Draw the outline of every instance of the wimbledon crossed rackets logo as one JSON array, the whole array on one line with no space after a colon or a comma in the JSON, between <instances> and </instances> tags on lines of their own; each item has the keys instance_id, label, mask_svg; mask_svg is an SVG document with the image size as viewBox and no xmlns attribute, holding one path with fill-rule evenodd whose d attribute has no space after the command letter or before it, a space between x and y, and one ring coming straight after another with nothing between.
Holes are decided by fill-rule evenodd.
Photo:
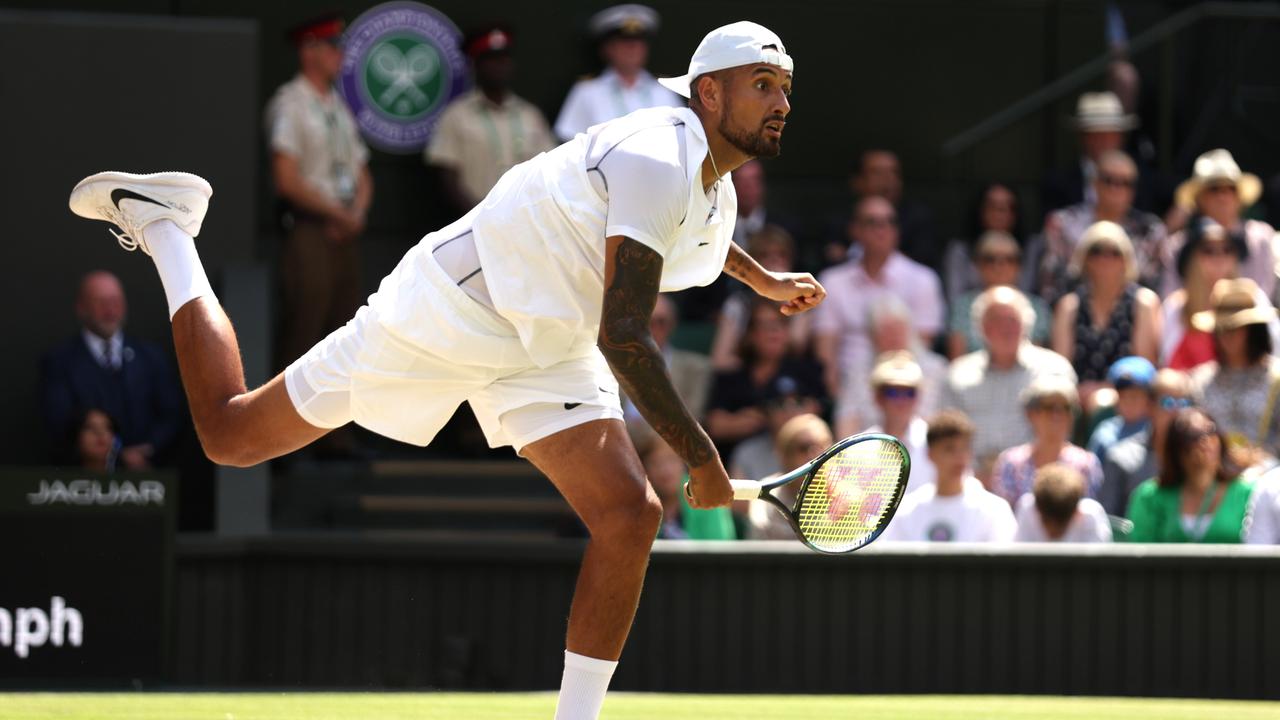
<instances>
[{"instance_id":1,"label":"wimbledon crossed rackets logo","mask_svg":"<svg viewBox=\"0 0 1280 720\"><path fill-rule=\"evenodd\" d=\"M363 135L370 144L385 151L397 153L418 153L428 141L440 114L451 99L468 88L467 63L460 50L460 33L449 19L431 7L415 2L389 2L371 8L353 22L344 36L344 57L339 87L351 107Z\"/></svg>"},{"instance_id":2,"label":"wimbledon crossed rackets logo","mask_svg":"<svg viewBox=\"0 0 1280 720\"><path fill-rule=\"evenodd\" d=\"M440 56L433 47L412 37L400 37L383 41L374 48L366 61L365 83L371 97L379 109L396 116L409 118L430 110L441 98Z\"/></svg>"}]
</instances>

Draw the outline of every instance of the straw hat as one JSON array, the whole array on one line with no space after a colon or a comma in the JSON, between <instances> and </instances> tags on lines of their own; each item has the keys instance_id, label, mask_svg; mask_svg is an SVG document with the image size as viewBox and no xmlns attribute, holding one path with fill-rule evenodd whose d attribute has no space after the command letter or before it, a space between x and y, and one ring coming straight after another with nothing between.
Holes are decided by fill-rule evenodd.
<instances>
[{"instance_id":1,"label":"straw hat","mask_svg":"<svg viewBox=\"0 0 1280 720\"><path fill-rule=\"evenodd\" d=\"M1126 114L1118 96L1111 92L1083 93L1078 100L1075 121L1077 131L1086 132L1126 131L1137 127L1137 118L1131 114Z\"/></svg>"},{"instance_id":2,"label":"straw hat","mask_svg":"<svg viewBox=\"0 0 1280 720\"><path fill-rule=\"evenodd\" d=\"M1212 184L1229 183L1234 185L1242 206L1249 207L1257 201L1262 191L1262 184L1257 175L1242 172L1230 152L1224 149L1216 149L1205 153L1198 157L1195 163L1192 177L1179 185L1175 194L1176 204L1187 211L1196 207L1196 198L1204 187Z\"/></svg>"},{"instance_id":3,"label":"straw hat","mask_svg":"<svg viewBox=\"0 0 1280 720\"><path fill-rule=\"evenodd\" d=\"M1277 317L1276 308L1268 306L1260 306L1257 302L1258 286L1252 279L1246 278L1223 279L1216 282L1211 292L1210 301L1212 309L1195 313L1191 319L1191 324L1194 328L1203 332L1213 332L1215 328L1228 331L1253 324L1265 324Z\"/></svg>"}]
</instances>

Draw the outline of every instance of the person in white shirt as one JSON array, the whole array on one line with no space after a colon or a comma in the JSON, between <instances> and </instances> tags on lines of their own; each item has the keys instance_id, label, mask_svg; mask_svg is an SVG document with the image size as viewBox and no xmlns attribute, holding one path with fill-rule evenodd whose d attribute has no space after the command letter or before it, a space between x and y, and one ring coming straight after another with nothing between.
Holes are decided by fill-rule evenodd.
<instances>
[{"instance_id":1,"label":"person in white shirt","mask_svg":"<svg viewBox=\"0 0 1280 720\"><path fill-rule=\"evenodd\" d=\"M1249 503L1244 526L1243 539L1246 544L1261 544L1280 545L1280 466L1270 470L1257 479Z\"/></svg>"},{"instance_id":2,"label":"person in white shirt","mask_svg":"<svg viewBox=\"0 0 1280 720\"><path fill-rule=\"evenodd\" d=\"M1083 543L1113 541L1110 521L1103 507L1096 501L1085 496L1086 480L1079 471L1061 464L1049 464L1037 470L1032 491L1019 498L1016 511L1017 529L1014 540L1024 542L1060 542Z\"/></svg>"},{"instance_id":3,"label":"person in white shirt","mask_svg":"<svg viewBox=\"0 0 1280 720\"><path fill-rule=\"evenodd\" d=\"M908 351L881 354L871 375L870 381L876 405L880 411L882 422L865 428L865 433L884 433L899 439L908 450L911 466L907 493L936 482L936 470L929 458L927 444L928 422L919 414L921 389L923 384L923 371Z\"/></svg>"},{"instance_id":4,"label":"person in white shirt","mask_svg":"<svg viewBox=\"0 0 1280 720\"><path fill-rule=\"evenodd\" d=\"M817 313L814 321L815 353L824 364L829 393L838 398L844 376L856 378L869 372L874 355L869 330L870 307L884 296L896 296L910 308L915 330L927 347L943 328L945 310L940 281L932 270L908 258L898 251L899 238L896 213L892 204L883 197L869 195L855 205L849 232L861 251L860 256L823 272L818 279L830 292L833 299Z\"/></svg>"},{"instance_id":5,"label":"person in white shirt","mask_svg":"<svg viewBox=\"0 0 1280 720\"><path fill-rule=\"evenodd\" d=\"M299 448L352 421L392 438L426 446L463 400L470 403L492 446L510 445L547 475L591 532L569 617L558 720L596 718L635 614L651 546L661 523L661 506L626 435L618 394L619 385L690 469L689 501L694 508L724 507L733 499L729 479L709 437L678 397L648 323L658 293L711 282L724 270L792 314L818 306L826 293L811 275L767 272L731 241L736 208L732 187L723 177L752 157L779 155L794 67L778 35L755 23L737 22L709 32L695 52L686 75L663 81L691 99L688 107L647 109L601 126L506 173L475 210L414 246L355 317L258 390L247 392L238 347L229 320L213 294L194 245L212 190L203 179L184 173L91 175L76 186L69 202L74 213L120 226L119 243L148 252L157 267L168 300L176 350L195 423L207 456L221 464L252 465Z\"/></svg>"},{"instance_id":6,"label":"person in white shirt","mask_svg":"<svg viewBox=\"0 0 1280 720\"><path fill-rule=\"evenodd\" d=\"M928 454L937 471L936 483L908 493L881 538L886 541L1005 542L1013 539L1016 528L1014 516L1007 502L986 490L971 472L973 458L972 441L975 427L964 414L954 410L944 410L929 419L928 436Z\"/></svg>"},{"instance_id":7,"label":"person in white shirt","mask_svg":"<svg viewBox=\"0 0 1280 720\"><path fill-rule=\"evenodd\" d=\"M578 81L570 90L554 126L555 133L562 140L568 140L593 126L643 108L685 105L683 99L646 71L649 52L649 40L659 27L659 16L652 8L637 4L624 4L607 8L595 14L587 23L591 34L598 39L600 54L607 66L600 75Z\"/></svg>"}]
</instances>

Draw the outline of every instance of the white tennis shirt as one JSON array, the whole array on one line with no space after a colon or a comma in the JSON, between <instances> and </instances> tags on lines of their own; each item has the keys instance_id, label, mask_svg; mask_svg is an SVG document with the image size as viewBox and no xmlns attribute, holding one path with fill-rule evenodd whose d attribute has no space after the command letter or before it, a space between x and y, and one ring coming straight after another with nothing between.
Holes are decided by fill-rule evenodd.
<instances>
[{"instance_id":1,"label":"white tennis shirt","mask_svg":"<svg viewBox=\"0 0 1280 720\"><path fill-rule=\"evenodd\" d=\"M732 184L726 178L704 192L699 173L708 148L705 133L697 116L688 108L651 108L593 127L560 146L512 168L466 217L423 240L409 252L397 273L422 261L446 235L472 233L485 281L497 312L513 325L532 362L542 368L595 351L602 310L606 237L623 235L644 245L663 257L660 291L667 292L710 283L722 272L732 237L738 205ZM439 338L417 337L413 314L431 311L430 285L418 282L383 282L380 314L396 334L430 349ZM392 290L397 312L387 306L387 290Z\"/></svg>"}]
</instances>

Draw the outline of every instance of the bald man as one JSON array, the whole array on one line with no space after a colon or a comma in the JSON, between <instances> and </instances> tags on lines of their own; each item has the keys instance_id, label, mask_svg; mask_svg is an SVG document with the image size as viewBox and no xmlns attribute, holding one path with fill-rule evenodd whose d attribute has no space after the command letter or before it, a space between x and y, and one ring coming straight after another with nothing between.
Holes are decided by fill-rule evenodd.
<instances>
[{"instance_id":1,"label":"bald man","mask_svg":"<svg viewBox=\"0 0 1280 720\"><path fill-rule=\"evenodd\" d=\"M107 271L92 271L82 278L74 309L81 329L72 337L48 352L41 360L40 394L44 419L54 449L68 461L75 429L70 427L79 411L101 409L114 419L121 445L118 463L120 469L139 470L149 468L171 448L179 432L182 417L180 395L170 362L159 346L127 336L123 331L128 306L119 279Z\"/></svg>"}]
</instances>

